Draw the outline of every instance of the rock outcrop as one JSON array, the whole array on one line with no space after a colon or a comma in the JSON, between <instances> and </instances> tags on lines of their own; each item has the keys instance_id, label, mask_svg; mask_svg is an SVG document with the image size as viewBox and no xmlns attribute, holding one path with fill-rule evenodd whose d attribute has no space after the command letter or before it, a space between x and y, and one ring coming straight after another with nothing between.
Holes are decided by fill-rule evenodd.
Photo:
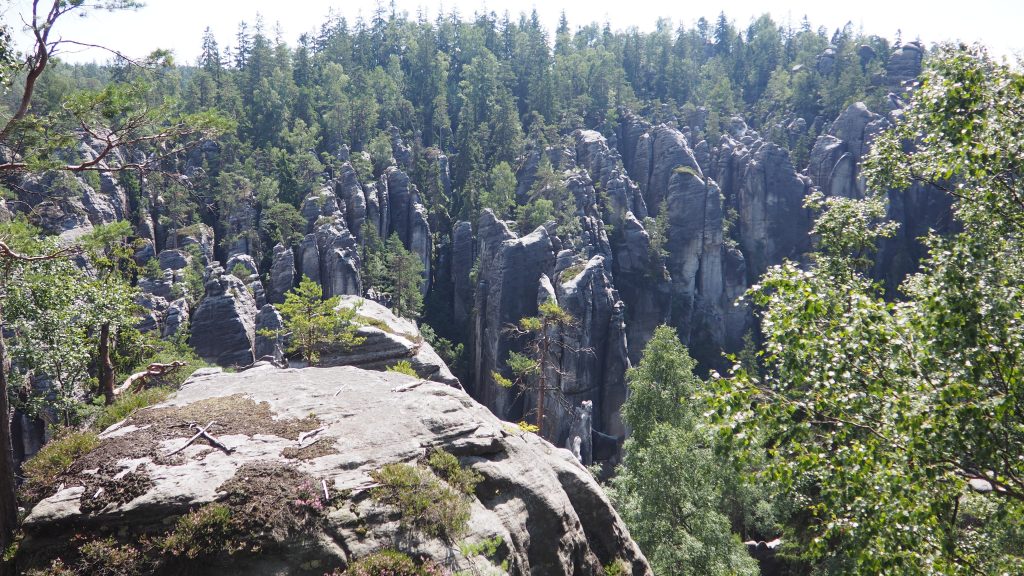
<instances>
[{"instance_id":1,"label":"rock outcrop","mask_svg":"<svg viewBox=\"0 0 1024 576\"><path fill-rule=\"evenodd\" d=\"M273 247L272 263L269 274L269 281L267 287L267 301L274 304L284 303L285 294L297 284L295 261L295 254L292 248L279 243Z\"/></svg>"},{"instance_id":2,"label":"rock outcrop","mask_svg":"<svg viewBox=\"0 0 1024 576\"><path fill-rule=\"evenodd\" d=\"M475 294L474 313L471 346L472 362L475 367L473 384L469 386L475 398L504 419L521 420L524 414L523 402L517 401L515 391L503 388L491 380L492 371L507 372L504 363L510 350L517 350L506 329L524 317L537 315L537 291L541 276L551 272L555 255L550 236L544 227L539 227L532 233L520 238L488 210L483 210L478 227L478 279Z\"/></svg>"},{"instance_id":3,"label":"rock outcrop","mask_svg":"<svg viewBox=\"0 0 1024 576\"><path fill-rule=\"evenodd\" d=\"M726 240L726 209L730 201L749 212L746 223L755 229L749 231L751 251L769 261L772 249L756 226L765 227L778 198L766 196L764 183L756 180L767 169L783 172L788 163L778 168L761 161L762 170L748 173L746 161L737 162L733 154L734 147L742 147L747 158L745 141L758 147L757 136L739 119L730 119L722 148L710 151L705 143L702 147L708 157L703 162L716 171L705 174L683 132L667 124L653 126L631 114L625 114L619 128L619 149L629 176L639 184L648 212L663 219L663 255L651 254L649 231L635 218L623 218L617 269L631 272L622 278L627 326L635 313L642 320L642 326L629 326L631 356L635 361L658 323L668 321L705 367L721 364L721 350L736 350L747 327L745 311L734 309L735 298L747 288L748 253L732 248ZM750 191L741 197L732 188L736 187Z\"/></svg>"},{"instance_id":4,"label":"rock outcrop","mask_svg":"<svg viewBox=\"0 0 1024 576\"><path fill-rule=\"evenodd\" d=\"M76 461L28 515L18 557L30 568L41 568L70 551L68 542L105 541L151 555L158 574L190 569L192 573L249 576L277 574L318 575L343 567L382 548L398 547L413 556L429 558L456 571L494 571L503 560L510 575L604 575L603 567L618 561L633 576L651 575L648 564L596 482L571 453L502 422L458 389L401 375L345 368L281 370L268 365L237 373L197 373L168 401L140 412L102 433L99 446ZM497 554L485 558L399 521L401 512L373 495L371 474L392 463L416 463L438 448L445 450L483 478L469 497L468 531L461 541L467 544L498 538ZM218 505L254 532L214 541L177 540L187 550L199 549L195 558L184 553L169 559L164 547L140 551L145 539L176 533L175 518L212 509ZM191 432L180 424L190 419L217 419L209 432L225 445L222 451L201 440L183 448ZM231 555L226 552L236 540L247 546Z\"/></svg>"},{"instance_id":5,"label":"rock outcrop","mask_svg":"<svg viewBox=\"0 0 1024 576\"><path fill-rule=\"evenodd\" d=\"M255 300L242 281L216 267L211 274L211 279L207 281L205 295L192 317L190 343L195 349L197 354L206 361L224 366L248 366L254 362L255 329L257 309Z\"/></svg>"},{"instance_id":6,"label":"rock outcrop","mask_svg":"<svg viewBox=\"0 0 1024 576\"><path fill-rule=\"evenodd\" d=\"M419 377L461 388L461 384L434 350L424 339L413 321L397 317L387 308L371 300L353 296L343 296L338 307L356 308L356 322L360 324L357 335L361 342L350 348L334 347L321 354L320 366L332 366L349 365L374 370L384 370L402 361L408 361Z\"/></svg>"}]
</instances>

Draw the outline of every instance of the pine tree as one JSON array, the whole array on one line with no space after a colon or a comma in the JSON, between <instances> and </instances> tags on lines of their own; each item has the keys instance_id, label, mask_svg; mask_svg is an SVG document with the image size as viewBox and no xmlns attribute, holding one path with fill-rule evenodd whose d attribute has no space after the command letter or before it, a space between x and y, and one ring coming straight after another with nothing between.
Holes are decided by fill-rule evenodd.
<instances>
[{"instance_id":1,"label":"pine tree","mask_svg":"<svg viewBox=\"0 0 1024 576\"><path fill-rule=\"evenodd\" d=\"M422 291L424 268L419 256L406 249L396 233L393 233L386 243L385 252L385 259L391 298L391 309L398 317L414 318L418 317L423 307L423 298Z\"/></svg>"},{"instance_id":2,"label":"pine tree","mask_svg":"<svg viewBox=\"0 0 1024 576\"><path fill-rule=\"evenodd\" d=\"M539 305L537 316L521 318L517 326L510 327L509 331L516 336L526 340L523 349L525 353L510 352L505 364L514 377L510 379L497 372L492 372L492 379L501 386L507 388L516 387L522 393L531 393L536 394L535 422L537 433L543 437L545 428L545 406L552 394L559 394L560 390L548 381L551 376L558 373L553 360L554 354L567 348L566 342L560 337L562 332L573 327L575 323L573 316L562 308L554 301L549 300Z\"/></svg>"},{"instance_id":3,"label":"pine tree","mask_svg":"<svg viewBox=\"0 0 1024 576\"><path fill-rule=\"evenodd\" d=\"M291 353L299 352L304 360L311 365L319 362L321 353L333 345L338 345L347 348L360 344L363 339L357 335L358 325L354 322L359 307L339 306L341 297L337 296L324 300L321 286L304 275L299 285L285 294L285 302L279 308L284 320L284 325L291 338L287 351Z\"/></svg>"}]
</instances>

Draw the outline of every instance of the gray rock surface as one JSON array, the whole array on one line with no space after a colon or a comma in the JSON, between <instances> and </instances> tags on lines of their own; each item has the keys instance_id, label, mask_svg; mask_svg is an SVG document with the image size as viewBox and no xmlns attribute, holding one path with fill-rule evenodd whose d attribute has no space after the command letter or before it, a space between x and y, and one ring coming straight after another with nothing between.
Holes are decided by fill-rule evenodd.
<instances>
[{"instance_id":1,"label":"gray rock surface","mask_svg":"<svg viewBox=\"0 0 1024 576\"><path fill-rule=\"evenodd\" d=\"M523 402L516 402L516 393L493 382L491 376L492 371L499 371L508 375L504 363L510 350L517 350L506 328L520 319L537 313L537 291L541 275L551 271L555 254L548 232L542 227L521 238L514 233L489 210L481 212L478 228L478 280L476 288L470 351L472 364L475 368L473 384L469 387L476 398L501 417L510 420L523 419Z\"/></svg>"},{"instance_id":2,"label":"gray rock surface","mask_svg":"<svg viewBox=\"0 0 1024 576\"><path fill-rule=\"evenodd\" d=\"M233 273L237 267L242 267L238 270L244 269L249 275L258 275L259 273L257 265L254 258L248 254L233 254L227 261L225 268L229 273Z\"/></svg>"},{"instance_id":3,"label":"gray rock surface","mask_svg":"<svg viewBox=\"0 0 1024 576\"><path fill-rule=\"evenodd\" d=\"M340 217L318 227L315 234L319 259L319 279L325 297L349 294L357 295L362 293L362 286L359 274L359 247L355 238L345 226Z\"/></svg>"},{"instance_id":4,"label":"gray rock surface","mask_svg":"<svg viewBox=\"0 0 1024 576\"><path fill-rule=\"evenodd\" d=\"M619 299L604 257L596 254L576 275L559 274L555 288L559 305L573 316L577 325L560 335L567 348L561 353L552 381L557 382L560 394L572 406L578 406L582 402L590 402L594 417L593 428L609 435L625 435L619 410L626 397L625 372L630 365L622 303ZM554 438L568 438L576 415L559 404L547 413L553 416L553 422L544 424L556 431ZM586 451L591 441L589 432L582 438Z\"/></svg>"},{"instance_id":5,"label":"gray rock surface","mask_svg":"<svg viewBox=\"0 0 1024 576\"><path fill-rule=\"evenodd\" d=\"M255 301L243 282L231 275L216 270L206 285L205 295L192 316L190 342L200 357L209 362L224 366L248 366L254 362L255 327L257 310Z\"/></svg>"},{"instance_id":6,"label":"gray rock surface","mask_svg":"<svg viewBox=\"0 0 1024 576\"><path fill-rule=\"evenodd\" d=\"M165 338L174 337L182 330L188 327L190 316L190 308L185 298L179 298L169 304L164 317L164 322L161 331L161 336Z\"/></svg>"},{"instance_id":7,"label":"gray rock surface","mask_svg":"<svg viewBox=\"0 0 1024 576\"><path fill-rule=\"evenodd\" d=\"M923 48L919 42L909 42L893 49L886 67L886 75L891 87L902 89L904 84L916 80L922 70Z\"/></svg>"},{"instance_id":8,"label":"gray rock surface","mask_svg":"<svg viewBox=\"0 0 1024 576\"><path fill-rule=\"evenodd\" d=\"M254 355L257 360L269 356L278 361L283 360L284 342L285 338L283 333L284 323L281 315L272 304L265 304L258 312L255 319L255 331Z\"/></svg>"},{"instance_id":9,"label":"gray rock surface","mask_svg":"<svg viewBox=\"0 0 1024 576\"><path fill-rule=\"evenodd\" d=\"M619 147L630 177L638 183L650 214L665 212L664 259L650 250L650 236L643 223L634 218L622 218L613 243L615 284L624 298L630 357L636 361L656 325L668 320L702 363L711 367L721 363L721 350L734 350L741 342L746 323L735 321L734 296L745 290L746 280L735 286L736 276L725 273L727 260L735 271L739 253L729 253L724 230L727 201L738 209L740 226L767 226L765 218L760 213L773 208L777 197L759 197L753 192L740 197L738 189L745 186L756 193L757 176L772 168L785 175L785 167L769 167L762 161L759 169L748 174L749 152L745 141L760 149L759 136L739 118L729 119L723 127L726 131L721 148L707 152L703 163L715 172L705 173L682 132L665 123L654 127L633 115L625 114L620 125ZM752 231L749 246L761 249ZM790 179L796 179L790 166Z\"/></svg>"},{"instance_id":10,"label":"gray rock surface","mask_svg":"<svg viewBox=\"0 0 1024 576\"><path fill-rule=\"evenodd\" d=\"M256 555L244 554L203 559L189 567L204 574L251 576L276 574L319 575L380 549L398 546L407 553L433 558L457 570L492 573L500 560L507 560L509 574L543 576L602 574L602 567L620 558L633 576L651 575L649 566L597 483L570 453L501 421L458 389L397 374L369 372L355 368L279 369L264 365L243 372L195 374L171 399L106 430L94 459L101 462L98 472L73 465L56 491L34 507L25 522L26 535L18 554L44 565L66 548L62 544L74 534L105 538L112 527L120 539L134 544L140 536L166 533L172 520L187 511L226 498L221 488L238 475L268 467L311 479L316 494L325 486L332 499L323 510L319 527L289 536L281 546L267 548ZM470 499L469 531L462 541L471 543L498 536L502 542L499 558L465 557L459 547L401 527L395 510L369 497L370 473L389 463L413 463L435 448L446 449L483 478ZM207 410L219 405L221 423L210 431L233 450L229 455L197 441L175 458L161 456L185 443L189 429L168 427L173 414ZM121 477L131 472L148 480L138 495L82 510L98 479ZM323 448L314 457L295 459L286 455L298 447L298 433L319 428L314 441ZM296 489L288 484L273 486L274 490ZM149 416L151 425L139 426Z\"/></svg>"},{"instance_id":11,"label":"gray rock surface","mask_svg":"<svg viewBox=\"0 0 1024 576\"><path fill-rule=\"evenodd\" d=\"M361 240L362 228L367 218L367 203L365 195L355 170L350 163L346 162L340 168L335 184L335 192L340 201L345 207L345 215L346 225L356 238Z\"/></svg>"},{"instance_id":12,"label":"gray rock surface","mask_svg":"<svg viewBox=\"0 0 1024 576\"><path fill-rule=\"evenodd\" d=\"M461 388L461 384L434 350L422 337L415 323L407 319L397 317L387 308L373 301L354 296L342 296L339 306L348 308L357 307L357 322L362 325L358 331L358 337L362 339L361 343L349 349L338 347L322 352L320 366L332 366L349 365L374 370L385 370L401 361L408 361L420 377L452 386Z\"/></svg>"},{"instance_id":13,"label":"gray rock surface","mask_svg":"<svg viewBox=\"0 0 1024 576\"><path fill-rule=\"evenodd\" d=\"M454 225L451 253L451 264L453 293L453 320L456 326L468 326L473 307L473 288L470 277L475 258L473 240L472 226L470 222L462 221Z\"/></svg>"},{"instance_id":14,"label":"gray rock surface","mask_svg":"<svg viewBox=\"0 0 1024 576\"><path fill-rule=\"evenodd\" d=\"M269 273L269 281L267 287L267 301L275 304L283 303L287 292L297 284L294 250L290 247L286 247L279 243L273 247L272 263Z\"/></svg>"}]
</instances>

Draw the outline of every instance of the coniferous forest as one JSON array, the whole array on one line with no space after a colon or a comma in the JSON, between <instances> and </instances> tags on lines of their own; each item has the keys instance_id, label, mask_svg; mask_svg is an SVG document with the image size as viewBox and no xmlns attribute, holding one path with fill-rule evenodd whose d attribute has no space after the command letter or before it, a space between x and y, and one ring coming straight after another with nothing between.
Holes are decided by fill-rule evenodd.
<instances>
[{"instance_id":1,"label":"coniferous forest","mask_svg":"<svg viewBox=\"0 0 1024 576\"><path fill-rule=\"evenodd\" d=\"M136 8L131 1L35 0L25 24L35 44L16 47L13 22L0 25L0 546L0 574L66 575L205 574L534 574L669 575L1024 574L1024 74L980 47L873 36L856 29L782 24L765 15L741 24L728 15L684 24L661 18L650 31L562 19L553 31L535 13L411 15L380 3L369 19L310 14L310 33L287 39L269 21L242 21L231 38L204 34L199 60L185 63L163 49L138 59L114 51L106 63L68 64L61 23L82 15L102 26L106 11Z\"/></svg>"}]
</instances>

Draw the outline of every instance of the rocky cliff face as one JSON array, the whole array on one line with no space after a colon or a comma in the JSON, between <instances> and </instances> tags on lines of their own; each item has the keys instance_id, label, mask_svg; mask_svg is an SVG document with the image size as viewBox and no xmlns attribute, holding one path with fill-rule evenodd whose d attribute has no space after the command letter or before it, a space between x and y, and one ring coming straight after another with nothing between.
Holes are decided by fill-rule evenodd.
<instances>
[{"instance_id":1,"label":"rocky cliff face","mask_svg":"<svg viewBox=\"0 0 1024 576\"><path fill-rule=\"evenodd\" d=\"M102 433L100 445L72 465L27 516L19 557L25 568L45 567L58 558L76 561L70 542L120 550L122 561L147 562L151 572L238 575L290 574L318 576L384 548L398 548L415 557L430 559L455 571L495 571L502 562L513 575L600 575L617 560L633 576L651 575L649 566L596 482L570 453L499 420L459 389L391 373L369 372L353 367L283 370L263 365L240 373L197 372L170 400L140 412ZM372 489L381 481L372 475L388 464L416 464L438 448L455 455L461 468L475 471L482 479L468 497L468 530L454 543L411 526L398 509L383 502ZM231 526L207 541L180 521L186 514L193 523L225 509ZM187 446L189 420L215 420L206 430L224 446L218 449L202 439ZM490 557L473 551L473 545L488 539L500 543ZM169 536L171 545L146 545Z\"/></svg>"},{"instance_id":2,"label":"rocky cliff face","mask_svg":"<svg viewBox=\"0 0 1024 576\"><path fill-rule=\"evenodd\" d=\"M494 385L492 372L507 374L506 357L523 345L508 334L508 326L537 313L539 301L553 299L574 316L576 326L558 335L567 352L552 360L554 390L547 412L546 435L561 446L580 438L583 459L616 453L624 434L618 411L625 396L624 376L660 323L671 324L703 369L724 367L723 351L738 351L753 324L751 313L736 300L770 266L787 259L804 262L813 245L810 214L802 205L810 192L857 198L866 193L859 166L874 137L891 124L904 100L893 93L888 110L872 110L857 102L833 120L793 118L777 126L792 147L813 137L806 166L796 166L789 152L736 117L721 119L721 137L703 141L709 117L705 109L657 123L623 110L613 134L580 129L545 144L530 143L516 170L516 200L521 204L531 199L541 164L553 166L558 193L566 195L559 222L524 231L486 210L469 221L455 221L446 203L452 194L447 157L436 149L421 150L390 129L393 163L374 178L359 175L346 150L322 187L301 202L301 241L268 249L250 238L261 217L245 197L199 223L176 229L160 228L169 213L159 191L143 186L149 210L134 214L136 228L146 243L136 256L140 264L156 257L161 275L140 280L145 317L139 327L169 336L186 329L203 358L222 364L244 366L263 355L276 355L283 342L258 337L257 329L281 325L274 307L304 275L322 284L325 295L359 296L370 291L360 274L364 229L373 228L382 239L394 234L423 261L428 271L424 288L436 332L466 345L465 387L504 420L530 419L537 400ZM110 174L99 171L98 179L48 174L18 181L19 206L36 206L38 222L49 231L72 239L99 225L132 215L129 202ZM924 253L917 239L929 230L951 230L948 196L917 184L909 190L889 193L889 217L900 224L898 235L880 244L874 273L892 292ZM415 327L392 317L367 332L363 350L336 354L332 361L379 368L406 358L421 375L447 382L452 375L433 351L426 353ZM903 89L921 70L922 47L910 42L893 50L880 85ZM197 304L181 297L185 268L193 257L207 265L205 297ZM219 147L208 142L189 157L183 174L215 159ZM817 64L827 68L835 55L825 52ZM879 57L863 50L862 59Z\"/></svg>"}]
</instances>

